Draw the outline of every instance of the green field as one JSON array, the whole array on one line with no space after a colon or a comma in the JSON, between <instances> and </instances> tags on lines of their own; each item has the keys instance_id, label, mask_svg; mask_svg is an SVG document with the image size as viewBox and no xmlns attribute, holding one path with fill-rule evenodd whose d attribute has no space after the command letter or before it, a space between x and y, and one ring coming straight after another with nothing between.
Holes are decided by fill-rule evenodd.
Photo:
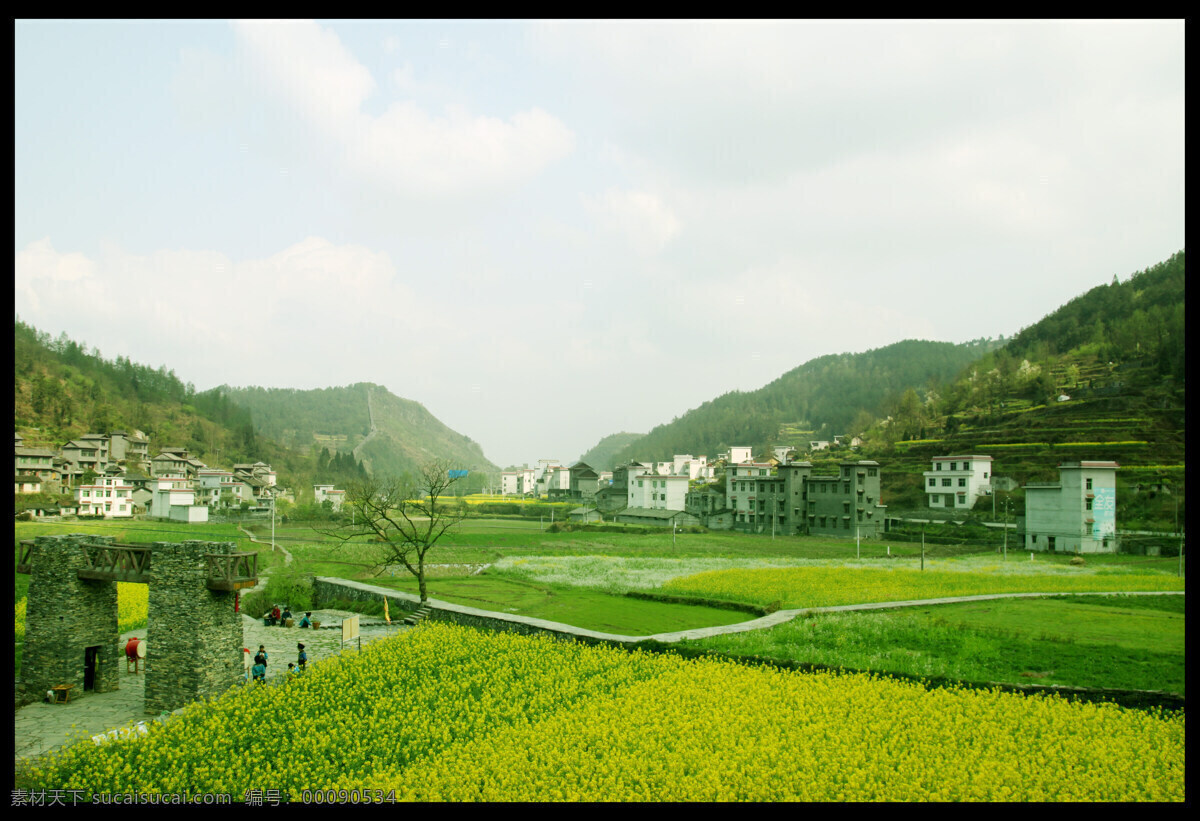
<instances>
[{"instance_id":1,"label":"green field","mask_svg":"<svg viewBox=\"0 0 1200 821\"><path fill-rule=\"evenodd\" d=\"M969 681L1166 691L1183 695L1185 681L1184 596L1090 596L1035 599L1011 599L878 611L814 614L769 629L681 642L681 646L715 651L735 656L749 656L926 677L942 677Z\"/></svg>"},{"instance_id":2,"label":"green field","mask_svg":"<svg viewBox=\"0 0 1200 821\"><path fill-rule=\"evenodd\" d=\"M547 533L538 522L494 518L468 519L430 553L429 596L484 610L532 617L622 635L647 635L748 621L755 615L704 605L704 601L799 607L1023 590L1047 593L1184 588L1176 559L1120 555L1088 556L1084 567L1072 566L1068 555L1010 553L1006 561L985 545L944 545L927 549L922 572L921 545L798 537L766 537L727 532L699 533L587 531ZM1077 600L1022 600L818 616L800 619L776 628L711 638L693 645L726 653L969 680L1183 691L1182 612L1148 609L1143 597L1121 601L1087 597ZM276 526L275 541L295 557L289 573L343 577L416 593L416 582L401 569L377 571L378 546L361 541L341 543L295 523ZM122 543L185 539L235 540L245 550L252 544L234 524L178 525L153 522L17 524L17 540L55 533L91 532L114 536ZM629 598L627 591L674 593L697 603L685 604ZM260 547L260 570L283 560ZM29 577L17 575L14 599L22 599ZM270 539L270 526L252 526L259 539ZM1182 607L1183 596L1152 597L1174 603L1163 607Z\"/></svg>"}]
</instances>

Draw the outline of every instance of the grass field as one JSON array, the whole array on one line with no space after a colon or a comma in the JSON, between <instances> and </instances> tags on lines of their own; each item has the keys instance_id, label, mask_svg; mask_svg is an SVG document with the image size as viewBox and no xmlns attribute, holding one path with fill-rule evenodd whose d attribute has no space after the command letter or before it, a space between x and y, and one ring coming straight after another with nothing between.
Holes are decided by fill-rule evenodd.
<instances>
[{"instance_id":1,"label":"grass field","mask_svg":"<svg viewBox=\"0 0 1200 821\"><path fill-rule=\"evenodd\" d=\"M945 546L929 550L920 571L920 545L793 537L772 538L725 532L684 534L620 532L545 533L537 523L503 519L468 519L430 554L429 596L477 608L524 615L622 635L645 635L746 621L754 616L719 608L634 599L622 595L634 590L670 592L695 598L787 607L804 607L996 592L1077 592L1119 590L1183 589L1176 560L1117 555L1088 557L1084 568L1069 565L1070 556L1011 554L1008 561L976 546ZM808 619L766 631L708 640L732 653L918 674L1002 681L1018 678L1046 683L1161 689L1182 688L1182 657L1172 649L1171 613L1152 616L1106 615L1102 607L1042 601L991 605L980 610L963 607ZM294 570L361 580L416 593L415 580L403 573L375 575L379 547L365 542L337 543L303 525L276 526L276 541L295 556ZM17 539L52 533L100 532L129 543L195 538L250 543L234 524L184 525L140 522L114 523L17 524ZM1129 635L1094 634L1088 631L1098 624L1123 623ZM1105 649L1123 663L1090 663L1096 647ZM989 623L967 624L968 614L991 613ZM17 576L16 599L22 598L29 577ZM262 550L260 568L280 558ZM270 527L254 526L258 538L269 539Z\"/></svg>"},{"instance_id":2,"label":"grass field","mask_svg":"<svg viewBox=\"0 0 1200 821\"><path fill-rule=\"evenodd\" d=\"M710 650L737 656L749 656L926 677L942 677L969 681L1166 691L1183 695L1185 682L1184 596L1091 596L1036 599L1012 599L877 611L813 614L767 630L738 633L682 642L681 646Z\"/></svg>"}]
</instances>

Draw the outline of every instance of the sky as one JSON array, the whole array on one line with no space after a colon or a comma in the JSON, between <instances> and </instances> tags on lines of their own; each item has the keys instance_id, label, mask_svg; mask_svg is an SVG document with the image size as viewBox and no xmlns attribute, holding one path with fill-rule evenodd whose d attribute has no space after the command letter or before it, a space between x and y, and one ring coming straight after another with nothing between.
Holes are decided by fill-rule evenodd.
<instances>
[{"instance_id":1,"label":"sky","mask_svg":"<svg viewBox=\"0 0 1200 821\"><path fill-rule=\"evenodd\" d=\"M875 349L907 338L958 342L1017 333L1088 289L1145 269L1184 248L1184 26L1182 21L712 21L17 21L14 25L15 312L27 324L175 374L201 391L221 384L309 389L372 382L421 404L503 467L551 458L570 464L607 434L649 430L731 390L749 391L818 356Z\"/></svg>"}]
</instances>

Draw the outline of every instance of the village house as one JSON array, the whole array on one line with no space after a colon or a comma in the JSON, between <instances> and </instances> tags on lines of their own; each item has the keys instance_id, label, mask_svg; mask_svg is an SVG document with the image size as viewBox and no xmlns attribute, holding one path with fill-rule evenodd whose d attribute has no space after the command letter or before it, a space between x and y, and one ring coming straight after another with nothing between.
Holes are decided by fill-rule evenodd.
<instances>
[{"instance_id":1,"label":"village house","mask_svg":"<svg viewBox=\"0 0 1200 821\"><path fill-rule=\"evenodd\" d=\"M81 485L75 489L76 507L80 516L102 516L107 519L132 517L134 512L132 495L133 487L125 482L122 476L103 476L91 483Z\"/></svg>"},{"instance_id":2,"label":"village house","mask_svg":"<svg viewBox=\"0 0 1200 821\"><path fill-rule=\"evenodd\" d=\"M1025 547L1032 551L1056 551L1078 553L1112 553L1117 551L1119 543L1116 533L1116 471L1119 465L1112 461L1083 461L1059 464L1060 478L1058 482L1030 482L1025 485Z\"/></svg>"},{"instance_id":3,"label":"village house","mask_svg":"<svg viewBox=\"0 0 1200 821\"><path fill-rule=\"evenodd\" d=\"M340 510L345 500L345 490L337 490L333 484L319 484L313 486L315 504L319 505L323 505L325 501L329 501L335 513Z\"/></svg>"},{"instance_id":4,"label":"village house","mask_svg":"<svg viewBox=\"0 0 1200 821\"><path fill-rule=\"evenodd\" d=\"M735 529L749 532L876 537L883 532L885 506L879 502L880 480L878 463L871 460L841 462L838 474L813 475L813 465L806 461L794 461L773 466L769 461L749 462L729 466L726 473L726 493Z\"/></svg>"},{"instance_id":5,"label":"village house","mask_svg":"<svg viewBox=\"0 0 1200 821\"><path fill-rule=\"evenodd\" d=\"M929 508L944 508L969 509L973 507L978 497L991 493L992 456L979 455L934 457L931 469L923 473Z\"/></svg>"}]
</instances>

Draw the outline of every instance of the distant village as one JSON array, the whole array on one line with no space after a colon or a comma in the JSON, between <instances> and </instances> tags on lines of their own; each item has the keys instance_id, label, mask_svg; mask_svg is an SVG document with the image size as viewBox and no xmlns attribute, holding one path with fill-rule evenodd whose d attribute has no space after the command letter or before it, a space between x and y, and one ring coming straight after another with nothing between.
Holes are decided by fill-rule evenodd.
<instances>
[{"instance_id":1,"label":"distant village","mask_svg":"<svg viewBox=\"0 0 1200 821\"><path fill-rule=\"evenodd\" d=\"M86 434L57 448L25 447L21 435L15 435L16 494L47 493L57 495L73 492L74 503L32 510L34 516L67 516L121 518L143 515L187 523L207 522L210 510L232 509L267 512L277 494L290 498L288 491L278 486L275 470L263 462L236 464L229 468L211 467L189 454L187 448L167 447L151 458L148 441L140 431L116 431L106 434Z\"/></svg>"},{"instance_id":2,"label":"distant village","mask_svg":"<svg viewBox=\"0 0 1200 821\"><path fill-rule=\"evenodd\" d=\"M791 447L778 447L755 459L750 447L732 447L710 463L706 456L677 455L669 462L630 462L611 471L597 471L583 461L567 467L551 459L539 460L536 466L501 472L500 493L505 496L580 502L569 514L573 521L609 521L665 527L693 526L753 533L836 536L865 539L881 538L888 528L887 509L880 497L881 464L873 460L845 460L819 473ZM277 496L295 501L290 492L278 485L275 470L261 462L211 468L182 448L166 447L150 458L148 441L140 431L82 435L57 449L25 446L19 433L15 438L16 494L73 492L74 503L31 510L38 517L67 516L121 518L139 515L187 523L207 522L211 510L270 511ZM1024 547L1030 551L1116 552L1116 462L1084 461L1060 464L1060 481L1025 483ZM995 481L991 455L948 455L934 458L923 476L929 509L970 510L981 496L992 494ZM330 484L314 485L314 500L338 511L346 493ZM855 447L857 441L809 442L809 451Z\"/></svg>"},{"instance_id":3,"label":"distant village","mask_svg":"<svg viewBox=\"0 0 1200 821\"><path fill-rule=\"evenodd\" d=\"M882 537L887 528L887 509L880 499L880 464L873 460L842 460L834 472L815 473L813 463L798 458L793 447L779 447L756 459L750 447L732 447L710 464L706 456L676 455L671 462L630 462L611 471L597 471L582 461L567 468L551 460L539 460L536 466L502 472L501 485L503 495L581 501L581 506L569 512L572 521L599 521L606 516L615 522L672 527L697 525L713 529L785 535L817 535L872 539ZM1026 483L1025 548L1032 551L1115 552L1118 546L1115 528L1117 462L1092 461L1061 464L1059 482ZM970 510L980 497L993 494L993 459L985 455L951 455L934 458L923 475L928 508ZM810 450L825 450L830 442L810 442Z\"/></svg>"}]
</instances>

